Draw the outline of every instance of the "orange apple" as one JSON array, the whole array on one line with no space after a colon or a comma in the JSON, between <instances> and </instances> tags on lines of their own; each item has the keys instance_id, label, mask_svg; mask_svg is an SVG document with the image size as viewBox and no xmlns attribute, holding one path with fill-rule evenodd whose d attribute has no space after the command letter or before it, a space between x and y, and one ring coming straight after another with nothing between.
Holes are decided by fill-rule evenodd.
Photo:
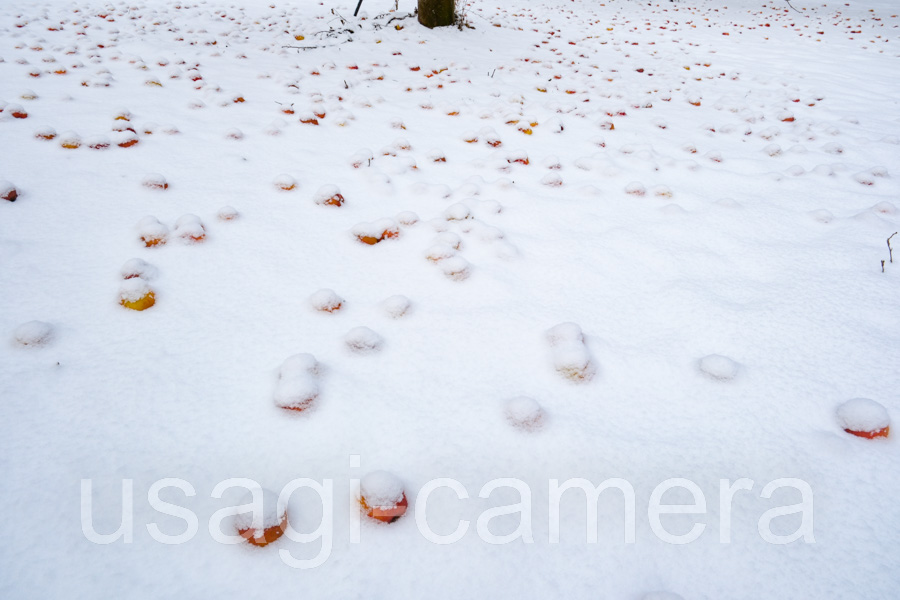
<instances>
[{"instance_id":1,"label":"orange apple","mask_svg":"<svg viewBox=\"0 0 900 600\"><path fill-rule=\"evenodd\" d=\"M137 300L131 301L124 299L125 298L120 299L120 304L126 308L138 311L142 311L153 306L155 303L155 294L151 291Z\"/></svg>"},{"instance_id":2,"label":"orange apple","mask_svg":"<svg viewBox=\"0 0 900 600\"><path fill-rule=\"evenodd\" d=\"M408 501L404 492L400 501L394 507L370 507L367 503L365 497L360 497L360 503L367 516L371 518L382 522L391 523L397 520L406 513L408 506Z\"/></svg>"},{"instance_id":3,"label":"orange apple","mask_svg":"<svg viewBox=\"0 0 900 600\"><path fill-rule=\"evenodd\" d=\"M285 514L280 523L276 526L265 528L262 536L256 537L256 529L250 528L242 529L238 531L239 535L245 539L251 544L258 547L263 547L279 539L287 528L288 524L287 515Z\"/></svg>"},{"instance_id":4,"label":"orange apple","mask_svg":"<svg viewBox=\"0 0 900 600\"><path fill-rule=\"evenodd\" d=\"M880 437L888 437L890 429L890 427L888 426L883 428L876 431L858 431L849 429L845 429L846 432L852 434L852 435L869 439L872 439Z\"/></svg>"}]
</instances>

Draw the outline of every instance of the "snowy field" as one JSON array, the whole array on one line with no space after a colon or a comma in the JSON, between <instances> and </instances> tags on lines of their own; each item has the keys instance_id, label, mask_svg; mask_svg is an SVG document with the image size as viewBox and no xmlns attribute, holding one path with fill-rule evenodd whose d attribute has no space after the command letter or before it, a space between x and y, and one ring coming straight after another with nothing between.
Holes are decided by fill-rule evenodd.
<instances>
[{"instance_id":1,"label":"snowy field","mask_svg":"<svg viewBox=\"0 0 900 600\"><path fill-rule=\"evenodd\" d=\"M900 8L891 0L832 2L731 1L471 2L465 28L424 29L411 17L412 0L366 0L355 19L355 1L157 0L126 2L38 0L0 5L0 196L0 253L0 510L4 516L0 595L4 598L676 598L807 598L897 598L900 464L896 434L869 440L843 431L852 420L869 432L900 416L900 237L885 242L900 226ZM248 492L227 479L248 478L275 492L299 477L334 486L331 496L300 488L286 506L291 526L308 537L282 538L265 547L217 542L237 526L229 517L212 533L209 523ZM360 515L358 479L382 468L398 476L410 510L391 525ZM552 486L575 478L616 487L600 494L595 525L583 491L568 490L554 509ZM132 519L107 545L93 542L123 523L123 487L133 486ZM838 410L854 397L876 401L875 410ZM289 360L300 352L315 356L316 374ZM456 543L434 544L464 525L470 526ZM129 311L119 301L150 303L153 307Z\"/></svg>"}]
</instances>

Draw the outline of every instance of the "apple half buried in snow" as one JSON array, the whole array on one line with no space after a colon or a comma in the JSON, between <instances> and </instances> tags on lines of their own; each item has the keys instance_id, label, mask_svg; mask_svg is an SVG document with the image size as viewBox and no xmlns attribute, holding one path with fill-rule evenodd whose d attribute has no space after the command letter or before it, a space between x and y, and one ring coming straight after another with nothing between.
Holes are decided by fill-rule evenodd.
<instances>
[{"instance_id":1,"label":"apple half buried in snow","mask_svg":"<svg viewBox=\"0 0 900 600\"><path fill-rule=\"evenodd\" d=\"M277 384L274 399L276 406L283 409L302 412L310 408L319 395L319 390L314 373L297 372L284 375Z\"/></svg>"},{"instance_id":2,"label":"apple half buried in snow","mask_svg":"<svg viewBox=\"0 0 900 600\"><path fill-rule=\"evenodd\" d=\"M279 368L279 377L274 396L276 406L288 410L301 412L311 407L314 401L318 398L319 392L317 381L319 370L319 364L313 355L306 353L298 353L287 358Z\"/></svg>"},{"instance_id":3,"label":"apple half buried in snow","mask_svg":"<svg viewBox=\"0 0 900 600\"><path fill-rule=\"evenodd\" d=\"M148 283L140 277L134 277L124 281L120 289L119 300L120 305L131 310L142 311L155 305L155 296Z\"/></svg>"},{"instance_id":4,"label":"apple half buried in snow","mask_svg":"<svg viewBox=\"0 0 900 600\"><path fill-rule=\"evenodd\" d=\"M310 302L313 308L318 311L332 313L341 309L345 301L331 289L325 288L319 290L310 296Z\"/></svg>"},{"instance_id":5,"label":"apple half buried in snow","mask_svg":"<svg viewBox=\"0 0 900 600\"><path fill-rule=\"evenodd\" d=\"M321 186L314 196L315 204L339 207L342 206L345 201L337 185L327 184L322 186Z\"/></svg>"},{"instance_id":6,"label":"apple half buried in snow","mask_svg":"<svg viewBox=\"0 0 900 600\"><path fill-rule=\"evenodd\" d=\"M12 202L14 202L18 197L18 192L13 184L9 182L4 180L0 180L0 199L6 200Z\"/></svg>"},{"instance_id":7,"label":"apple half buried in snow","mask_svg":"<svg viewBox=\"0 0 900 600\"><path fill-rule=\"evenodd\" d=\"M876 401L865 398L855 398L844 403L838 407L836 414L839 424L846 432L858 437L870 439L888 437L890 429L890 417L885 407Z\"/></svg>"},{"instance_id":8,"label":"apple half buried in snow","mask_svg":"<svg viewBox=\"0 0 900 600\"><path fill-rule=\"evenodd\" d=\"M286 513L280 523L271 527L263 528L261 535L257 535L257 530L252 528L242 529L238 531L239 535L245 539L251 544L258 547L263 547L277 540L282 536L288 525Z\"/></svg>"},{"instance_id":9,"label":"apple half buried in snow","mask_svg":"<svg viewBox=\"0 0 900 600\"><path fill-rule=\"evenodd\" d=\"M387 471L374 471L363 477L360 483L360 490L361 494L359 500L361 507L368 517L381 522L390 523L394 522L406 513L408 506L408 502L403 489L403 485L399 478Z\"/></svg>"},{"instance_id":10,"label":"apple half buried in snow","mask_svg":"<svg viewBox=\"0 0 900 600\"><path fill-rule=\"evenodd\" d=\"M145 247L153 247L165 245L169 231L167 227L152 216L147 216L140 220L137 225L138 233L140 240L144 243Z\"/></svg>"},{"instance_id":11,"label":"apple half buried in snow","mask_svg":"<svg viewBox=\"0 0 900 600\"><path fill-rule=\"evenodd\" d=\"M862 438L872 439L881 437L885 438L889 436L890 428L889 426L878 430L869 432L865 431L857 431L849 429L845 429L846 432L858 437L864 437Z\"/></svg>"},{"instance_id":12,"label":"apple half buried in snow","mask_svg":"<svg viewBox=\"0 0 900 600\"><path fill-rule=\"evenodd\" d=\"M393 219L386 218L370 223L359 223L353 227L351 231L358 241L368 245L374 245L386 239L393 239L399 237L399 227Z\"/></svg>"},{"instance_id":13,"label":"apple half buried in snow","mask_svg":"<svg viewBox=\"0 0 900 600\"><path fill-rule=\"evenodd\" d=\"M252 545L259 547L265 546L279 539L284 533L288 526L287 508L278 506L278 495L268 489L262 489L262 507L254 505L252 493L246 495L242 504L247 507L262 508L261 512L257 513L252 511L238 514L235 518L235 527L239 535Z\"/></svg>"},{"instance_id":14,"label":"apple half buried in snow","mask_svg":"<svg viewBox=\"0 0 900 600\"><path fill-rule=\"evenodd\" d=\"M545 419L545 414L539 403L530 397L516 397L507 401L505 407L505 414L508 421L513 427L526 431L537 431L543 427Z\"/></svg>"},{"instance_id":15,"label":"apple half buried in snow","mask_svg":"<svg viewBox=\"0 0 900 600\"><path fill-rule=\"evenodd\" d=\"M408 507L408 502L404 493L399 501L392 507L375 506L371 507L368 505L365 497L360 498L360 503L368 517L382 522L391 523L397 520L404 515Z\"/></svg>"}]
</instances>

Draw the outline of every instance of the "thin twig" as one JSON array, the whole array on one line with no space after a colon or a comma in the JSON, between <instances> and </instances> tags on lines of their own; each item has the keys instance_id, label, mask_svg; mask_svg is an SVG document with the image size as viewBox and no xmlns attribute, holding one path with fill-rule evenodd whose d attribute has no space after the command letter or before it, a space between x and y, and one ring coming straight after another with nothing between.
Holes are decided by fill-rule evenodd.
<instances>
[{"instance_id":1,"label":"thin twig","mask_svg":"<svg viewBox=\"0 0 900 600\"><path fill-rule=\"evenodd\" d=\"M392 22L414 17L417 16L417 9L411 13L407 13L406 15L398 16L394 16L389 19L384 25L388 25Z\"/></svg>"},{"instance_id":2,"label":"thin twig","mask_svg":"<svg viewBox=\"0 0 900 600\"><path fill-rule=\"evenodd\" d=\"M341 20L341 23L345 25L346 21L336 10L332 8L331 13Z\"/></svg>"},{"instance_id":3,"label":"thin twig","mask_svg":"<svg viewBox=\"0 0 900 600\"><path fill-rule=\"evenodd\" d=\"M312 34L313 36L336 37L341 34L347 33L348 34L353 34L354 30L347 28L339 30L332 29L316 32Z\"/></svg>"},{"instance_id":4,"label":"thin twig","mask_svg":"<svg viewBox=\"0 0 900 600\"><path fill-rule=\"evenodd\" d=\"M373 29L379 30L389 25L395 21L400 21L417 16L417 9L416 11L402 15L396 15L389 18L386 22L382 23L377 22L377 18L388 16L388 14L380 15L373 20Z\"/></svg>"},{"instance_id":5,"label":"thin twig","mask_svg":"<svg viewBox=\"0 0 900 600\"><path fill-rule=\"evenodd\" d=\"M893 237L899 233L895 231L892 235L887 238L887 243L889 250L889 252L890 262L893 263L892 254L892 249L891 244L890 242Z\"/></svg>"},{"instance_id":6,"label":"thin twig","mask_svg":"<svg viewBox=\"0 0 900 600\"><path fill-rule=\"evenodd\" d=\"M292 46L288 45L284 46L281 46L281 48L289 49L306 50L310 50L322 48L332 47L336 45L339 45L353 41L352 37L347 36L347 39L340 41L336 43L319 45L309 46Z\"/></svg>"},{"instance_id":7,"label":"thin twig","mask_svg":"<svg viewBox=\"0 0 900 600\"><path fill-rule=\"evenodd\" d=\"M794 10L794 11L799 13L802 14L801 11L797 10L790 2L790 0L785 0L789 7Z\"/></svg>"}]
</instances>

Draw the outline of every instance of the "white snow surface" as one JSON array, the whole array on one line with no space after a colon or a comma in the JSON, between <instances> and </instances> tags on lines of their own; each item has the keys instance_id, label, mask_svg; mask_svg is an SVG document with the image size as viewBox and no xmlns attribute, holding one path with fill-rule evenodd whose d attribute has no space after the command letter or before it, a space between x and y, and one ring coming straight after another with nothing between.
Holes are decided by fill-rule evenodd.
<instances>
[{"instance_id":1,"label":"white snow surface","mask_svg":"<svg viewBox=\"0 0 900 600\"><path fill-rule=\"evenodd\" d=\"M787 2L688 0L661 2L561 0L467 4L469 27L427 30L411 19L386 22L414 10L414 1L366 0L355 19L356 2L38 0L0 3L0 180L19 191L16 202L0 201L0 372L0 511L4 518L1 598L310 597L639 598L660 589L688 598L896 598L900 449L895 436L871 441L846 434L834 410L849 398L870 398L891 415L900 411L900 236L893 237L893 264L885 240L900 228L900 13L894 0ZM324 544L283 538L267 549L217 543L207 527L216 511L241 504L241 486L212 495L229 478L249 478L276 492L296 477L333 482L333 541L327 561L308 571L288 567L277 551L310 560ZM426 523L441 536L470 523L459 543L433 544L409 517L382 528L362 520L359 544L350 541L359 506L350 480L384 467L402 479L414 518L421 488L436 478L454 478L468 495L438 487L428 497ZM635 488L635 541L625 542L622 493L610 488L598 498L597 544L588 543L584 492L569 490L560 501L559 544L551 543L548 482L625 480ZM781 477L802 479L813 493L815 542L768 543L758 532L765 511L801 502L796 488L762 489ZM705 524L699 540L679 546L656 536L647 513L653 489L671 477L693 480L706 499L707 514L662 514L661 524L678 535ZM496 478L518 478L531 489L531 540L492 545L478 536L479 515L523 500L512 487L478 493ZM295 376L321 395L316 410L299 416L273 406L277 365L298 351L313 353L327 377ZM571 321L584 333L579 352L598 366L595 376L574 386L555 371L547 329ZM121 525L122 485L133 485L133 541L95 544L82 532L82 480L92 482L92 527L107 535ZM553 425L532 436L510 426L500 406L517 395L538 399ZM160 544L147 525L173 537L186 530L185 520L150 504L154 482L175 478L191 488L164 487L158 498L197 514L199 531L185 544ZM133 257L153 265L154 307L137 312L118 305L118 290L146 292L143 275L122 282L121 265ZM324 514L317 495L307 488L293 493L288 509L297 532L315 532ZM204 242L144 245L141 234L165 235L185 213ZM379 351L358 357L346 349L345 333L362 323L386 341ZM712 353L741 365L727 384L699 374L698 360ZM16 329L35 319L52 324L52 343L25 348ZM306 300L325 287L352 300L334 314L316 313ZM424 258L439 232L459 236L459 250L436 263ZM354 224L377 230L384 222L399 231L395 238L369 246L354 238ZM492 516L487 527L497 537L517 531L520 514ZM315 191L333 184L348 201L341 207L316 205ZM722 483L753 481L733 495L726 543ZM788 536L802 526L798 512L774 518L771 531ZM691 494L679 487L664 494L664 504L692 504ZM142 185L147 174L163 175L167 190ZM288 193L272 184L282 174L297 183Z\"/></svg>"},{"instance_id":2,"label":"white snow surface","mask_svg":"<svg viewBox=\"0 0 900 600\"><path fill-rule=\"evenodd\" d=\"M654 591L644 595L641 600L684 600L683 596L672 592L664 591Z\"/></svg>"}]
</instances>

